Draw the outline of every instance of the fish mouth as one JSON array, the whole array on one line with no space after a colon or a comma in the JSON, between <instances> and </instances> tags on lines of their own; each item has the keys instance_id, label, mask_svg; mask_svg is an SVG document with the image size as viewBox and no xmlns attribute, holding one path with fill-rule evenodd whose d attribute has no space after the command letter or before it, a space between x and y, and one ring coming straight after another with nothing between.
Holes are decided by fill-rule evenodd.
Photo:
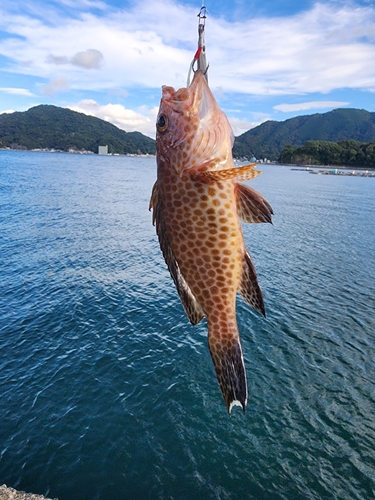
<instances>
[{"instance_id":1,"label":"fish mouth","mask_svg":"<svg viewBox=\"0 0 375 500\"><path fill-rule=\"evenodd\" d=\"M209 151L210 158L214 157L218 154L221 157L227 159L233 146L234 140L234 136L232 128L224 112L219 107L202 70L197 70L191 83L188 90L191 94L195 111L199 118L200 126L200 130L206 130L209 135L210 141L206 136L207 146L206 151Z\"/></svg>"},{"instance_id":2,"label":"fish mouth","mask_svg":"<svg viewBox=\"0 0 375 500\"><path fill-rule=\"evenodd\" d=\"M194 75L193 79L188 89L192 93L193 97L194 107L197 109L199 118L200 120L204 120L213 111L217 105L214 97L209 87L205 76L202 70L197 70Z\"/></svg>"},{"instance_id":3,"label":"fish mouth","mask_svg":"<svg viewBox=\"0 0 375 500\"><path fill-rule=\"evenodd\" d=\"M162 100L175 112L180 113L189 107L191 112L198 115L199 119L203 119L208 113L211 107L215 108L217 105L211 90L209 89L207 81L202 70L197 70L195 73L192 81L188 87L184 87L177 90L169 86L162 86Z\"/></svg>"},{"instance_id":4,"label":"fish mouth","mask_svg":"<svg viewBox=\"0 0 375 500\"><path fill-rule=\"evenodd\" d=\"M202 70L196 70L192 81L189 87L191 87L197 84L198 83L204 84L208 87L207 81L205 76Z\"/></svg>"},{"instance_id":5,"label":"fish mouth","mask_svg":"<svg viewBox=\"0 0 375 500\"><path fill-rule=\"evenodd\" d=\"M185 154L183 160L174 159L173 166L177 173L182 175L188 171L192 172L196 169L213 163L218 166L227 162L231 155L234 138L232 129L226 116L217 104L202 70L197 70L190 85L176 90L172 87L162 86L162 92L161 113L169 116L170 127L165 130L161 130L157 136L159 155L162 151L166 158L175 152L177 156L183 149Z\"/></svg>"}]
</instances>

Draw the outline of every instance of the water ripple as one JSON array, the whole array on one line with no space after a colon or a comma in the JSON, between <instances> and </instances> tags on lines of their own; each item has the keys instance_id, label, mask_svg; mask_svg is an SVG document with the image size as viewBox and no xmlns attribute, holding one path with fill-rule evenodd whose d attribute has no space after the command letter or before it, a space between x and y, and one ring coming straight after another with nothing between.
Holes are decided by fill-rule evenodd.
<instances>
[{"instance_id":1,"label":"water ripple","mask_svg":"<svg viewBox=\"0 0 375 500\"><path fill-rule=\"evenodd\" d=\"M375 384L375 318L375 265L372 256L375 229L372 221L375 199L368 179L313 176L270 165L253 185L265 194L275 210L274 225L247 225L243 232L256 266L266 302L266 320L238 300L238 318L249 381L249 401L246 417L239 412L227 417L207 347L207 329L205 321L195 327L189 326L159 250L147 203L155 175L154 161L134 158L83 156L1 152L1 220L2 278L0 294L0 385L1 389L0 464L1 480L14 487L63 499L85 500L122 498L133 499L172 499L337 500L361 500L375 497Z\"/></svg>"}]
</instances>

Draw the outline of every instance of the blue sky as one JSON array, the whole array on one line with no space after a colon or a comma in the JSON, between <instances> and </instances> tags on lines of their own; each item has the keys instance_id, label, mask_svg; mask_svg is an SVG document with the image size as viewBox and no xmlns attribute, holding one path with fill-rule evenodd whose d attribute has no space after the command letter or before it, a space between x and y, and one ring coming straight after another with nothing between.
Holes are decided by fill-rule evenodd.
<instances>
[{"instance_id":1,"label":"blue sky","mask_svg":"<svg viewBox=\"0 0 375 500\"><path fill-rule=\"evenodd\" d=\"M0 0L0 112L24 111L38 104L52 104L91 114L111 122L127 131L137 130L153 138L162 85L185 87L189 66L197 47L198 13L202 5L201 1L139 0ZM209 62L209 82L221 108L225 111L237 135L269 119L280 121L299 115L325 112L340 107L361 108L375 112L375 1L360 1L252 0L207 0L206 40L207 58Z\"/></svg>"}]
</instances>

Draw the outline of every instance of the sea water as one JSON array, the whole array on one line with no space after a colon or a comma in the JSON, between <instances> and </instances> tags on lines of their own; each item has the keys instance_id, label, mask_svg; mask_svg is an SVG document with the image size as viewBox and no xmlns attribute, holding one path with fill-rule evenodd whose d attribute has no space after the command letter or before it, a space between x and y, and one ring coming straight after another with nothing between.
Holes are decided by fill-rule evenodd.
<instances>
[{"instance_id":1,"label":"sea water","mask_svg":"<svg viewBox=\"0 0 375 500\"><path fill-rule=\"evenodd\" d=\"M274 209L274 224L244 224L244 238L252 255L264 295L267 312L266 320L238 298L237 313L248 378L249 398L246 415L238 408L227 414L208 351L206 322L192 328L187 320L162 257L148 207L156 170L155 159L85 155L0 151L0 484L65 500L204 500L249 499L253 500L368 499L375 497L375 178L312 175L275 165L258 166L264 173L250 184L262 193Z\"/></svg>"}]
</instances>

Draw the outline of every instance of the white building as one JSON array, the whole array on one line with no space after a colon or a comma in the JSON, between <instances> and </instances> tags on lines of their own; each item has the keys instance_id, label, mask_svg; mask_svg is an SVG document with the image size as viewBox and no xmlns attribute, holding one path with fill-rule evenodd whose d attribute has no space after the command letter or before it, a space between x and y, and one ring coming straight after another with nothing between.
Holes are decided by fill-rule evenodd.
<instances>
[{"instance_id":1,"label":"white building","mask_svg":"<svg viewBox=\"0 0 375 500\"><path fill-rule=\"evenodd\" d=\"M99 145L98 148L98 154L101 155L108 155L108 145L102 146Z\"/></svg>"}]
</instances>

